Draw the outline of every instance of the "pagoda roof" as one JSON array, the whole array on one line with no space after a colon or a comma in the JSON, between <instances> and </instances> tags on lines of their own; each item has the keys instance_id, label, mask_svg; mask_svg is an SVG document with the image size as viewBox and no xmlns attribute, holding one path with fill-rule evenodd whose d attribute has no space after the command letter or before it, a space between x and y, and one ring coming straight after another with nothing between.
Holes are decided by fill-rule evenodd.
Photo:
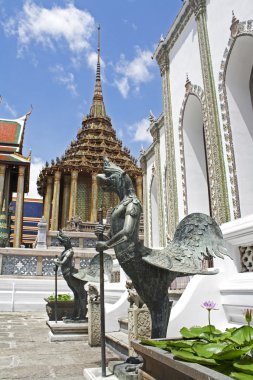
<instances>
[{"instance_id":1,"label":"pagoda roof","mask_svg":"<svg viewBox=\"0 0 253 380\"><path fill-rule=\"evenodd\" d=\"M98 33L98 55L96 75L95 85L92 104L90 109L90 113L83 118L82 126L78 131L76 139L72 141L65 151L61 158L57 157L55 161L51 160L51 166L47 163L40 173L37 183L39 194L43 195L45 187L46 176L54 174L55 170L67 173L74 169L80 172L89 174L93 173L98 174L103 170L103 157L105 156L124 170L133 178L142 174L141 169L137 167L137 160L131 156L129 148L122 147L122 142L117 138L116 133L112 126L111 119L106 113L102 91L100 69L100 36Z\"/></svg>"}]
</instances>

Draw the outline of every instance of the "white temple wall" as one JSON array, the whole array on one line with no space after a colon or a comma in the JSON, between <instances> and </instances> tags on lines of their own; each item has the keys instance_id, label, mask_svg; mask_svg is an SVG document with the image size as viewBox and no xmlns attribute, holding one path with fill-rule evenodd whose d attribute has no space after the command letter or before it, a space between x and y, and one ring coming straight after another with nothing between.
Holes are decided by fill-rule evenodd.
<instances>
[{"instance_id":1,"label":"white temple wall","mask_svg":"<svg viewBox=\"0 0 253 380\"><path fill-rule=\"evenodd\" d=\"M252 200L253 188L253 178L252 174L253 160L253 114L249 83L253 65L253 37L247 36L242 36L237 38L228 63L226 78L226 85L229 111L232 133L237 174L239 193L241 216L245 216L253 213L253 204Z\"/></svg>"},{"instance_id":2,"label":"white temple wall","mask_svg":"<svg viewBox=\"0 0 253 380\"><path fill-rule=\"evenodd\" d=\"M225 49L227 45L228 41L230 37L230 28L232 20L232 11L234 11L235 17L241 21L245 21L252 18L253 12L253 0L222 0L222 7L221 4L221 0L208 0L207 3L207 25L209 38L210 50L211 51L214 79L216 83L216 89L217 91L218 76L223 55ZM217 17L218 17L223 22L217 22ZM218 97L218 91L217 93L217 99Z\"/></svg>"},{"instance_id":3,"label":"white temple wall","mask_svg":"<svg viewBox=\"0 0 253 380\"><path fill-rule=\"evenodd\" d=\"M185 93L186 76L188 75L192 83L203 87L203 83L199 50L199 46L196 22L194 16L192 16L170 52L170 77L171 99L172 114L174 130L175 154L176 163L177 185L178 197L179 221L184 217L183 190L182 185L181 164L180 160L179 137L178 133L179 125L179 119L181 107L184 99Z\"/></svg>"},{"instance_id":4,"label":"white temple wall","mask_svg":"<svg viewBox=\"0 0 253 380\"><path fill-rule=\"evenodd\" d=\"M213 72L218 103L218 110L220 119L221 133L223 145L223 150L225 153L225 144L222 121L218 90L219 74L222 60L224 60L223 56L226 48L228 48L228 42L231 37L231 33L230 29L232 21L232 11L234 11L235 17L240 21L245 21L253 19L253 2L250 0L244 0L240 1L236 0L223 0L221 5L220 0L209 0L207 3L207 24L210 48L210 51L212 59ZM227 180L229 201L231 217L231 221L234 219L232 202L232 198L230 182L229 166L226 155L224 153L225 168ZM242 216L249 214L253 210L248 210L245 214L245 205L241 204L242 212ZM219 19L223 22L217 22L217 9L219 13ZM252 57L252 48L248 51L248 55ZM233 137L233 144L238 137L237 136ZM242 166L241 163L236 163L236 167ZM244 175L242 171L239 177ZM241 63L243 63L243 59L241 59ZM240 63L238 60L238 64L240 67ZM230 107L234 108L230 103ZM241 200L245 195L241 196ZM231 103L231 96L229 100ZM236 43L233 49L236 47ZM238 169L237 174L238 176Z\"/></svg>"},{"instance_id":5,"label":"white temple wall","mask_svg":"<svg viewBox=\"0 0 253 380\"><path fill-rule=\"evenodd\" d=\"M208 186L207 171L207 164L206 159L203 126L203 120L201 104L198 98L193 95L189 95L184 112L183 131L184 145L185 165L186 181L187 195L188 213L198 212L202 212L210 215L210 210Z\"/></svg>"}]
</instances>

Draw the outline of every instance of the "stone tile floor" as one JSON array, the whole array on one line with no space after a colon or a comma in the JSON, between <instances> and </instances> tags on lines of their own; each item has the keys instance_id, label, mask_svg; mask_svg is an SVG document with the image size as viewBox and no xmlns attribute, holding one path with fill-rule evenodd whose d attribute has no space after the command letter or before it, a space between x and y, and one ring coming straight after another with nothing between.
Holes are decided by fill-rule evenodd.
<instances>
[{"instance_id":1,"label":"stone tile floor","mask_svg":"<svg viewBox=\"0 0 253 380\"><path fill-rule=\"evenodd\" d=\"M88 337L84 341L74 342L49 342L48 335L49 329L46 323L47 315L40 312L23 313L13 312L0 312L0 379L24 379L39 380L54 378L54 379L75 380L84 379L83 374L83 369L86 368L100 367L100 347L92 348L88 345ZM118 357L112 352L107 349L107 360L116 359L117 361Z\"/></svg>"}]
</instances>

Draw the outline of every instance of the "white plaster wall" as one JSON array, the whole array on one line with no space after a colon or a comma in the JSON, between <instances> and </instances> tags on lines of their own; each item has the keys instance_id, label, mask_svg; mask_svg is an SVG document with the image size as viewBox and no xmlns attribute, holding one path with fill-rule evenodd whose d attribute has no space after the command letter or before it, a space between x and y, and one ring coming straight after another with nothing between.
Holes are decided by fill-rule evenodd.
<instances>
[{"instance_id":1,"label":"white plaster wall","mask_svg":"<svg viewBox=\"0 0 253 380\"><path fill-rule=\"evenodd\" d=\"M171 97L171 102L174 132L174 133L177 179L178 198L179 214L179 221L184 217L184 211L182 186L181 169L179 145L178 132L180 111L184 99L185 93L186 74L188 74L192 83L203 87L199 49L197 30L197 28L194 16L192 16L170 52L170 75Z\"/></svg>"},{"instance_id":2,"label":"white plaster wall","mask_svg":"<svg viewBox=\"0 0 253 380\"><path fill-rule=\"evenodd\" d=\"M184 114L183 125L184 148L186 179L187 195L188 213L199 212L210 214L209 198L208 189L206 159L203 130L203 121L201 104L198 98L194 95L190 95L187 101Z\"/></svg>"},{"instance_id":3,"label":"white plaster wall","mask_svg":"<svg viewBox=\"0 0 253 380\"><path fill-rule=\"evenodd\" d=\"M232 10L234 10L235 16L241 21L253 19L253 0L244 0L240 1L236 0L222 0L222 7L220 0L207 0L207 24L210 48L212 60L213 72L215 84L216 94L218 101L218 110L219 114L221 131L223 146L223 150L225 153L225 145L221 115L221 111L219 101L218 88L218 84L220 67L225 49L227 48L230 37L230 28L232 20ZM225 157L225 167L228 186L229 204L230 204L231 220L233 220L233 210L232 199L229 176L229 172L226 154ZM216 17L218 13L220 17Z\"/></svg>"},{"instance_id":4,"label":"white plaster wall","mask_svg":"<svg viewBox=\"0 0 253 380\"><path fill-rule=\"evenodd\" d=\"M232 20L232 9L234 11L236 18L242 21L253 19L253 0L207 0L207 23L209 39L210 48L211 52L213 69L214 75L214 79L216 83L216 88L217 90L218 76L224 51L227 45L228 41L230 37L230 28ZM217 96L218 98L218 91Z\"/></svg>"},{"instance_id":5,"label":"white plaster wall","mask_svg":"<svg viewBox=\"0 0 253 380\"><path fill-rule=\"evenodd\" d=\"M228 65L226 79L227 94L233 141L237 175L238 181L241 216L245 216L253 213L253 203L252 199L253 191L253 178L252 174L253 160L253 113L249 85L251 72L253 64L253 38L248 36L242 36L237 39L233 48Z\"/></svg>"}]
</instances>

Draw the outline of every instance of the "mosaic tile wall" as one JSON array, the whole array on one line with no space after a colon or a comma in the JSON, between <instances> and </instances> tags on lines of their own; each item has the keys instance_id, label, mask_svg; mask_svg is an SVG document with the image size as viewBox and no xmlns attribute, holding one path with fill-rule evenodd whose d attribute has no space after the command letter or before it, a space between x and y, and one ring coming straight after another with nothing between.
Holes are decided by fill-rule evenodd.
<instances>
[{"instance_id":1,"label":"mosaic tile wall","mask_svg":"<svg viewBox=\"0 0 253 380\"><path fill-rule=\"evenodd\" d=\"M36 275L37 265L37 257L32 256L30 257L25 257L16 255L14 256L5 256L4 254L2 264L2 274L5 275L19 275L34 276Z\"/></svg>"},{"instance_id":2,"label":"mosaic tile wall","mask_svg":"<svg viewBox=\"0 0 253 380\"><path fill-rule=\"evenodd\" d=\"M90 219L90 215L91 209L90 211L91 199L91 178L82 176L80 176L79 178L78 176L77 196L76 211L76 215L80 216L83 222L89 221Z\"/></svg>"}]
</instances>

